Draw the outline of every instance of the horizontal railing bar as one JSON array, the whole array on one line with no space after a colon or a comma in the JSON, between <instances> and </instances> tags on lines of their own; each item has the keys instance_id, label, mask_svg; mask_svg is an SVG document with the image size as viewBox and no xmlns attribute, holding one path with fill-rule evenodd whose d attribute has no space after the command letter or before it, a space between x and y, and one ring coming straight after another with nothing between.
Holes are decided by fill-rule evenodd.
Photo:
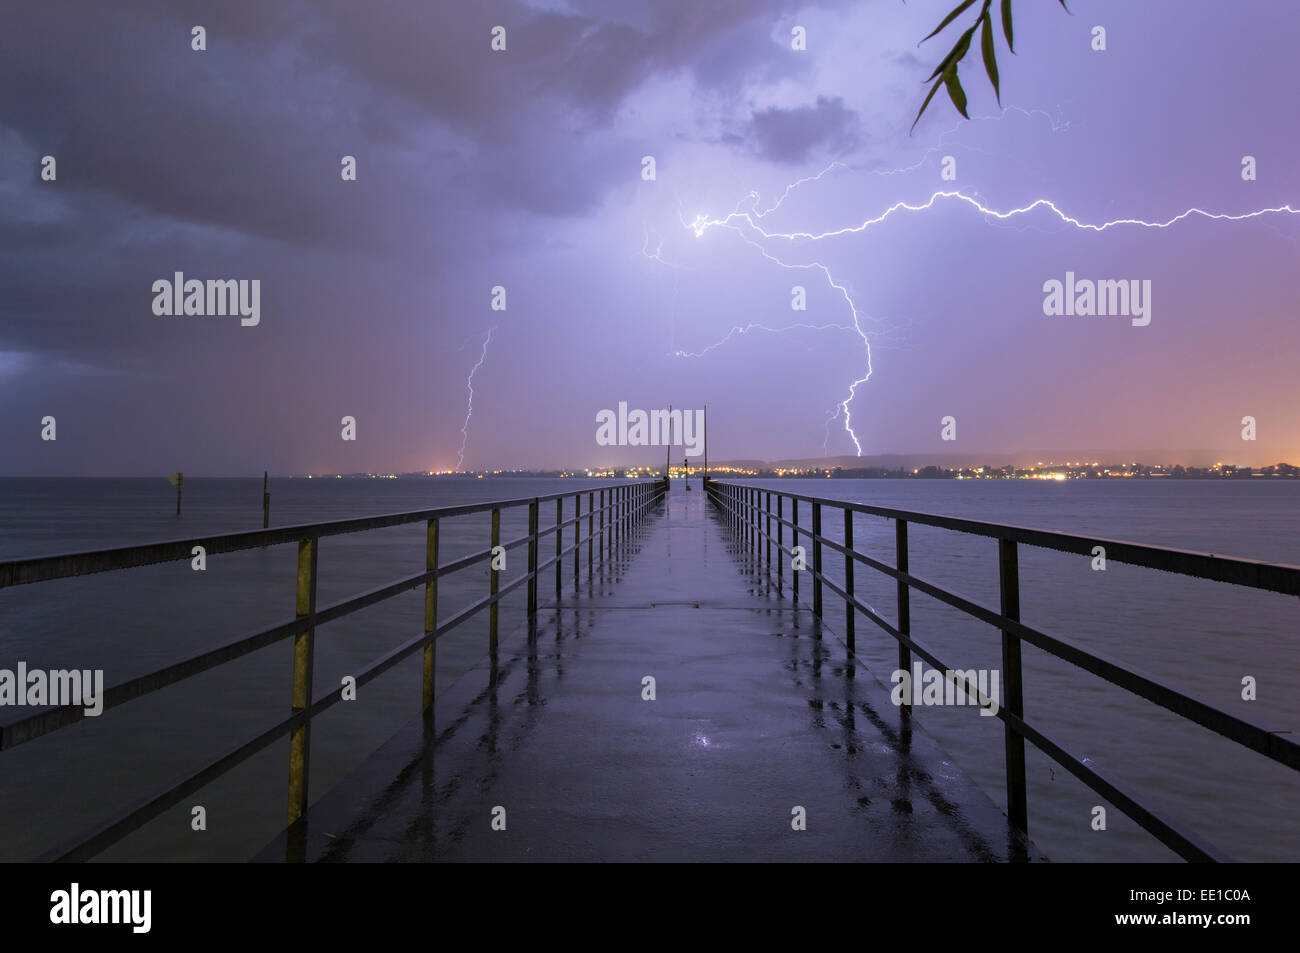
<instances>
[{"instance_id":1,"label":"horizontal railing bar","mask_svg":"<svg viewBox=\"0 0 1300 953\"><path fill-rule=\"evenodd\" d=\"M74 861L88 859L139 828L193 792L235 767L309 718L315 718L341 700L341 691L335 690L315 700L307 709L295 713L261 732L174 784L159 790L116 818L102 823L90 832L41 858L47 861ZM361 687L429 642L440 638L526 581L526 574L509 583L496 593L480 600L441 625L432 633L423 633L394 648L355 676L357 685Z\"/></svg>"},{"instance_id":2,"label":"horizontal railing bar","mask_svg":"<svg viewBox=\"0 0 1300 953\"><path fill-rule=\"evenodd\" d=\"M1074 665L1127 691L1183 717L1202 727L1296 770L1300 770L1300 745L1261 725L1231 714L1168 686L1137 670L1059 639L911 574L905 573L861 553L823 539L823 543L909 586L998 629L1006 630L1053 656ZM842 597L848 595L823 573L805 570ZM773 537L758 527L758 536L774 541ZM793 556L792 551L778 545L783 552Z\"/></svg>"},{"instance_id":3,"label":"horizontal railing bar","mask_svg":"<svg viewBox=\"0 0 1300 953\"><path fill-rule=\"evenodd\" d=\"M1189 860L1215 860L1226 861L1231 859L1208 843L1190 834L1183 833L1097 771L1092 769L1047 735L999 704L996 715L1047 755L1098 793L1107 798L1128 816L1164 844ZM941 660L927 647L909 636L905 636L871 609L829 581L824 579L823 584L833 589L861 612L938 671L958 671ZM960 682L968 697L979 699L978 685L966 679L953 679L954 686Z\"/></svg>"},{"instance_id":4,"label":"horizontal railing bar","mask_svg":"<svg viewBox=\"0 0 1300 953\"><path fill-rule=\"evenodd\" d=\"M886 508L763 488L775 495L920 525L926 525L989 538L1002 539L1073 554L1091 556L1093 546L1105 547L1107 560L1290 595L1300 595L1300 566L1271 563L1167 547L1160 547L1098 537L1089 537L1052 531ZM720 486L747 488L737 484L719 482Z\"/></svg>"},{"instance_id":5,"label":"horizontal railing bar","mask_svg":"<svg viewBox=\"0 0 1300 953\"><path fill-rule=\"evenodd\" d=\"M1136 669L1063 641L1014 619L1010 619L954 593L946 591L916 576L896 571L892 574L914 588L997 628L1006 630L1047 653L1084 670L1187 719L1223 737L1236 742L1291 768L1300 770L1300 745L1262 726L1226 712L1166 685Z\"/></svg>"},{"instance_id":6,"label":"horizontal railing bar","mask_svg":"<svg viewBox=\"0 0 1300 953\"><path fill-rule=\"evenodd\" d=\"M307 539L374 530L434 519L445 519L582 495L596 490L645 485L649 480L539 496L436 508L432 509L208 536L202 536L92 551L34 557L0 562L0 588L17 585L192 558L192 548L199 544L210 555L295 542Z\"/></svg>"},{"instance_id":7,"label":"horizontal railing bar","mask_svg":"<svg viewBox=\"0 0 1300 953\"><path fill-rule=\"evenodd\" d=\"M1233 858L1194 833L1181 829L1170 815L1160 816L1103 774L1087 765L1043 732L1005 709L999 708L998 714L1014 731L1084 783L1092 790L1108 800L1132 820L1166 846L1187 860L1197 862L1234 862Z\"/></svg>"},{"instance_id":8,"label":"horizontal railing bar","mask_svg":"<svg viewBox=\"0 0 1300 953\"><path fill-rule=\"evenodd\" d=\"M301 617L234 641L113 686L103 691L103 709L107 710L152 693L306 630L313 625L311 617ZM0 750L6 750L77 722L85 717L83 705L71 704L45 708L0 727Z\"/></svg>"},{"instance_id":9,"label":"horizontal railing bar","mask_svg":"<svg viewBox=\"0 0 1300 953\"><path fill-rule=\"evenodd\" d=\"M298 726L311 715L307 709L295 713L265 729L246 741L230 749L200 769L138 801L135 806L122 811L62 845L37 858L37 862L82 862L90 859L180 802L187 796L220 777Z\"/></svg>"},{"instance_id":10,"label":"horizontal railing bar","mask_svg":"<svg viewBox=\"0 0 1300 953\"><path fill-rule=\"evenodd\" d=\"M416 574L347 599L319 610L314 615L304 616L239 639L182 661L128 680L104 690L103 709L109 709L160 690L311 628L330 622L420 586L435 578L450 574L492 556L489 548L428 571ZM8 749L82 720L85 716L83 705L70 704L41 710L0 726L0 750ZM519 583L513 582L500 592L506 592ZM526 573L517 581L526 582L530 575Z\"/></svg>"}]
</instances>

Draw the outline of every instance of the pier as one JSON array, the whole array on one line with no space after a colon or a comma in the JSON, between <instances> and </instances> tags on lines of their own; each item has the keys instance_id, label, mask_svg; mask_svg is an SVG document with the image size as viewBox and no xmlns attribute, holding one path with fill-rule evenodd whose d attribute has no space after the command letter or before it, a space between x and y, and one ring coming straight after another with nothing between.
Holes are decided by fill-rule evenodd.
<instances>
[{"instance_id":1,"label":"pier","mask_svg":"<svg viewBox=\"0 0 1300 953\"><path fill-rule=\"evenodd\" d=\"M708 479L705 492L670 491L665 481L639 481L565 493L0 563L0 588L191 557L194 544L214 553L293 543L299 555L294 615L274 625L106 689L101 702L109 710L279 642L285 646L286 716L129 807L82 830L65 832L41 859L90 860L258 752L279 744L286 754L285 830L254 857L260 861L817 861L1031 861L1044 859L1030 837L1024 773L1025 744L1035 746L1186 860L1231 860L1193 829L1085 763L1036 727L1022 700L1021 644L1029 644L1291 768L1300 771L1300 747L1289 738L1197 700L1020 621L1017 548L1028 545L1087 555L1100 541L1110 560L1300 596L1299 568L882 508ZM864 623L897 644L900 671L920 662L951 672L909 625L912 591L940 600L990 625L1002 638L1001 693L959 677L962 689L997 717L977 719L1003 734L1006 757L1005 811L967 777L925 732L925 711L891 701L889 672L870 671L854 653ZM342 700L341 691L313 691L313 649L335 619L421 587L425 596L424 628L355 674L363 686L410 656L423 658L422 679L404 688L411 698L411 721L329 791L309 791L313 719ZM404 524L424 525L426 563L401 579L324 607L316 604L316 578L321 538ZM997 552L999 608L982 606L908 571L908 526L915 524L984 537ZM483 630L482 662L436 693L437 639L471 622ZM0 724L0 754L83 719L82 707L47 707ZM487 513L492 519L482 548L453 560L440 559L439 535L450 520ZM446 618L439 611L439 582L454 572L488 569L483 596ZM892 565L857 550L852 539L856 518L891 519L896 547ZM880 572L896 582L896 602L886 610L859 600L854 573ZM527 569L503 579L492 563L503 552L526 553ZM525 533L502 538L502 513L528 515ZM523 613L502 613L502 598L520 588L527 594Z\"/></svg>"}]
</instances>

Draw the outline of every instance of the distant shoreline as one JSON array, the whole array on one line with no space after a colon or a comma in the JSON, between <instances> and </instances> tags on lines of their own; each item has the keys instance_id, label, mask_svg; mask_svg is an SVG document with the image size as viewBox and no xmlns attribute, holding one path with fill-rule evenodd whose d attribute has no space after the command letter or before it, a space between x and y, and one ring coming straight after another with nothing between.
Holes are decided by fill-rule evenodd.
<instances>
[{"instance_id":1,"label":"distant shoreline","mask_svg":"<svg viewBox=\"0 0 1300 953\"><path fill-rule=\"evenodd\" d=\"M707 469L708 476L717 480L848 479L933 480L938 479L995 480L1018 479L1062 482L1068 480L1185 480L1218 481L1300 480L1300 467L1285 463L1258 468L1217 465L1212 468L1137 464L982 467L900 467L750 468L725 464ZM410 480L577 479L594 480L663 479L663 469L643 467L605 467L589 470L500 470L445 473L413 472L393 474L361 473L272 475L271 480ZM145 475L125 476L32 476L0 475L0 480L160 480L166 476ZM212 476L188 475L186 480L260 480L261 476ZM706 473L703 467L690 467L689 479L697 480ZM679 466L669 470L673 480L688 476Z\"/></svg>"}]
</instances>

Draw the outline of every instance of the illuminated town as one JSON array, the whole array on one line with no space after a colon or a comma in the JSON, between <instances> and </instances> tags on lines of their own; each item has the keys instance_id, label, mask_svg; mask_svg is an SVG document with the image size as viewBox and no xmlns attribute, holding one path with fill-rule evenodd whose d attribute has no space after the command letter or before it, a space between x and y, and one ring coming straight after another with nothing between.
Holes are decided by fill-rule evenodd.
<instances>
[{"instance_id":1,"label":"illuminated town","mask_svg":"<svg viewBox=\"0 0 1300 953\"><path fill-rule=\"evenodd\" d=\"M1300 467L1283 462L1259 468L1220 463L1204 467L1162 464L1150 465L1137 462L1103 464L1098 461L1040 461L1030 466L943 467L935 465L920 467L789 467L758 463L742 465L723 463L709 466L707 472L710 476L728 479L818 478L869 479L1024 479L1058 481L1082 479L1259 479L1300 479ZM305 478L370 479L450 478L465 479L524 477L599 479L663 479L663 466L600 466L559 470L498 469L480 471L433 470L393 474L359 473L305 475ZM668 470L671 478L698 478L706 472L704 467L674 465Z\"/></svg>"}]
</instances>

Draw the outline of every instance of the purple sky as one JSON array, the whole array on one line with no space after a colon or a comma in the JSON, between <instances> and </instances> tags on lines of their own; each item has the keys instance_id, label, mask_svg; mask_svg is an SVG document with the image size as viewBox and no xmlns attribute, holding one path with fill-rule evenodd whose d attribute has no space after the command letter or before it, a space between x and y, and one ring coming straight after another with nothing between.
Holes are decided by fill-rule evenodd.
<instances>
[{"instance_id":1,"label":"purple sky","mask_svg":"<svg viewBox=\"0 0 1300 953\"><path fill-rule=\"evenodd\" d=\"M873 362L849 407L862 452L1009 452L1047 448L1212 448L1243 464L1299 459L1297 286L1300 216L1280 213L1235 222L1189 218L1164 230L1121 225L1100 233L1071 227L1045 209L1000 222L955 199L835 237L789 241L778 234L853 229L900 201L923 205L936 190L958 190L999 211L1046 199L1081 222L1166 221L1193 207L1233 215L1293 203L1300 162L1292 76L1300 9L1272 0L1075 0L1069 16L1056 3L1016 0L1016 56L998 38L1003 114L974 50L961 69L974 119L964 122L941 91L909 137L928 74L956 38L955 28L917 48L956 0L841 2L650 0L185 2L41 0L6 15L0 46L0 474L210 475L450 468L458 461L470 373L496 327L476 377L465 468L661 461L662 450L598 448L594 416L604 408L709 407L710 457L795 458L856 452L842 417L826 422ZM152 283L179 270L188 277L260 279L262 320L154 315ZM1044 281L1078 278L1151 280L1151 324L1135 328L1127 317L1044 316ZM752 216L694 232L695 218L723 220L738 207ZM357 157L357 182L340 180L341 156ZM957 418L957 442L940 440L940 418ZM493 285L507 287L507 311L489 309ZM207 51L190 50L192 25L207 28ZM507 52L489 49L495 24L507 27ZM1257 418L1258 442L1240 440L1244 415ZM43 155L56 156L57 181L40 181ZM357 441L339 439L343 415L357 418ZM1257 157L1258 181L1242 181L1242 156ZM807 288L807 311L791 310L791 286ZM40 440L43 416L57 417L57 441ZM957 181L940 180L943 155L956 158ZM1107 51L1090 49L1092 27L1106 27ZM657 181L641 180L643 155L657 159ZM793 26L807 29L807 51L790 49ZM831 329L767 332L800 323Z\"/></svg>"}]
</instances>

